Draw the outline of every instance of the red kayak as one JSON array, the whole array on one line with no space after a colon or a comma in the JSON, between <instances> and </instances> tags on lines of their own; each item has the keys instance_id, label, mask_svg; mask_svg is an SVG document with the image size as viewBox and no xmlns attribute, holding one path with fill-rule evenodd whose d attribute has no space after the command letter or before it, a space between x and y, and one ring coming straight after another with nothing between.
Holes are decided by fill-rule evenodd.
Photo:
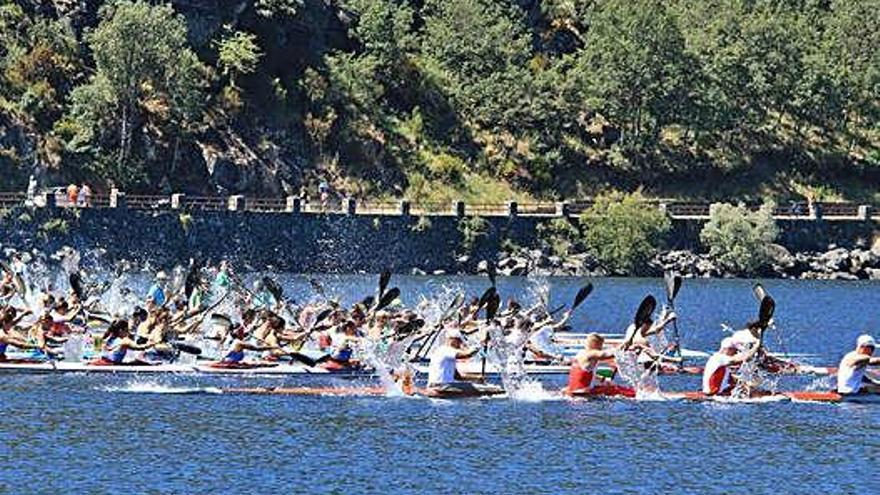
<instances>
[{"instance_id":1,"label":"red kayak","mask_svg":"<svg viewBox=\"0 0 880 495\"><path fill-rule=\"evenodd\" d=\"M589 389L581 391L570 392L567 387L562 389L562 393L570 397L587 398L606 398L613 397L636 398L636 390L632 388L613 384L601 384L592 387Z\"/></svg>"},{"instance_id":2,"label":"red kayak","mask_svg":"<svg viewBox=\"0 0 880 495\"><path fill-rule=\"evenodd\" d=\"M240 370L246 370L264 368L270 368L278 366L278 362L267 362L263 361L259 362L253 362L241 361L237 362L225 361L219 361L217 362L213 362L207 365L209 368Z\"/></svg>"},{"instance_id":3,"label":"red kayak","mask_svg":"<svg viewBox=\"0 0 880 495\"><path fill-rule=\"evenodd\" d=\"M865 403L880 403L880 394L861 394L843 395L833 391L797 391L772 393L768 392L760 392L748 398L739 399L728 396L710 396L698 391L693 392L672 392L663 394L665 398L702 402L710 401L733 402L758 402L791 401L834 403L850 402Z\"/></svg>"}]
</instances>

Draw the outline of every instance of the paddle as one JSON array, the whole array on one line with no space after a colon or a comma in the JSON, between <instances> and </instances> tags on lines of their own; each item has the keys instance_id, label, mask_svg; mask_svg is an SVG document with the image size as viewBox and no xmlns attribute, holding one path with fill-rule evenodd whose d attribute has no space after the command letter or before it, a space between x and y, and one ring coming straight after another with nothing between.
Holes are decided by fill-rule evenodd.
<instances>
[{"instance_id":1,"label":"paddle","mask_svg":"<svg viewBox=\"0 0 880 495\"><path fill-rule=\"evenodd\" d=\"M496 290L486 303L486 320L488 324L494 319L501 302L500 297ZM488 339L489 335L488 330L483 344L481 366L481 375L483 380L485 380L486 363L488 348Z\"/></svg>"},{"instance_id":2,"label":"paddle","mask_svg":"<svg viewBox=\"0 0 880 495\"><path fill-rule=\"evenodd\" d=\"M669 272L665 274L665 281L667 300L670 310L674 311L675 307L674 304L675 299L682 285L682 277ZM676 318L673 322L673 331L676 348L677 357L681 358L681 348L680 335Z\"/></svg>"},{"instance_id":3,"label":"paddle","mask_svg":"<svg viewBox=\"0 0 880 495\"><path fill-rule=\"evenodd\" d=\"M373 309L373 313L382 309L386 307L392 303L399 298L400 294L400 289L396 287L393 287L383 294Z\"/></svg>"},{"instance_id":4,"label":"paddle","mask_svg":"<svg viewBox=\"0 0 880 495\"><path fill-rule=\"evenodd\" d=\"M284 304L283 293L283 288L274 280L267 276L262 277L262 281L268 292L275 298L276 302Z\"/></svg>"},{"instance_id":5,"label":"paddle","mask_svg":"<svg viewBox=\"0 0 880 495\"><path fill-rule=\"evenodd\" d=\"M314 278L309 278L308 281L313 290L320 296L326 299L326 291L322 284L318 280Z\"/></svg>"},{"instance_id":6,"label":"paddle","mask_svg":"<svg viewBox=\"0 0 880 495\"><path fill-rule=\"evenodd\" d=\"M487 265L486 272L489 279L492 287L496 287L496 281L497 273L496 269L495 264L487 260Z\"/></svg>"},{"instance_id":7,"label":"paddle","mask_svg":"<svg viewBox=\"0 0 880 495\"><path fill-rule=\"evenodd\" d=\"M650 318L656 308L656 299L651 295L647 295L640 304L634 317L634 331L629 335L627 337L622 347L623 350L627 350L632 343L632 341L639 330Z\"/></svg>"},{"instance_id":8,"label":"paddle","mask_svg":"<svg viewBox=\"0 0 880 495\"><path fill-rule=\"evenodd\" d=\"M578 291L574 299L571 310L573 311L590 295L593 290L593 286L592 283L588 283Z\"/></svg>"},{"instance_id":9,"label":"paddle","mask_svg":"<svg viewBox=\"0 0 880 495\"><path fill-rule=\"evenodd\" d=\"M453 299L444 312L434 325L432 327L430 331L425 334L424 339L418 349L412 361L419 361L422 351L427 347L428 351L435 341L440 329L445 321L453 315L460 307L464 300L464 296L462 293L458 293ZM423 337L420 337L415 340L418 340Z\"/></svg>"},{"instance_id":10,"label":"paddle","mask_svg":"<svg viewBox=\"0 0 880 495\"><path fill-rule=\"evenodd\" d=\"M760 303L758 324L762 330L766 329L770 322L775 311L775 301L770 295L765 295L762 299Z\"/></svg>"},{"instance_id":11,"label":"paddle","mask_svg":"<svg viewBox=\"0 0 880 495\"><path fill-rule=\"evenodd\" d=\"M74 293L80 301L85 301L85 292L82 286L82 280L79 272L73 272L69 274L68 279L70 287Z\"/></svg>"},{"instance_id":12,"label":"paddle","mask_svg":"<svg viewBox=\"0 0 880 495\"><path fill-rule=\"evenodd\" d=\"M196 346L180 341L169 342L171 346L181 352L182 352L198 356L202 354L202 349Z\"/></svg>"},{"instance_id":13,"label":"paddle","mask_svg":"<svg viewBox=\"0 0 880 495\"><path fill-rule=\"evenodd\" d=\"M756 283L753 287L753 294L756 299L759 303L763 301L763 299L769 295L760 283Z\"/></svg>"},{"instance_id":14,"label":"paddle","mask_svg":"<svg viewBox=\"0 0 880 495\"><path fill-rule=\"evenodd\" d=\"M194 260L191 260L190 268L184 280L184 293L188 300L189 299L197 286L200 284L200 278L199 273L202 266Z\"/></svg>"},{"instance_id":15,"label":"paddle","mask_svg":"<svg viewBox=\"0 0 880 495\"><path fill-rule=\"evenodd\" d=\"M386 268L380 275L378 289L378 298L381 299L384 294L390 280L391 276L391 272Z\"/></svg>"}]
</instances>

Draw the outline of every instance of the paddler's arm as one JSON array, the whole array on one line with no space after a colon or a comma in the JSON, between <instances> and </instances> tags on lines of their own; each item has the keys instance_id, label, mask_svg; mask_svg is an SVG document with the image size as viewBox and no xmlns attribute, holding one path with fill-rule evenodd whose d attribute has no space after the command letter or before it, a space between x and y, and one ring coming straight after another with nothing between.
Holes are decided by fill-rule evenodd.
<instances>
[{"instance_id":1,"label":"paddler's arm","mask_svg":"<svg viewBox=\"0 0 880 495\"><path fill-rule=\"evenodd\" d=\"M151 341L144 344L137 344L133 339L128 338L123 341L120 345L128 349L133 350L146 350L153 347L157 344Z\"/></svg>"},{"instance_id":2,"label":"paddler's arm","mask_svg":"<svg viewBox=\"0 0 880 495\"><path fill-rule=\"evenodd\" d=\"M11 322L11 326L15 326L19 323L27 316L32 314L32 310L31 312L30 308L19 313L17 317Z\"/></svg>"}]
</instances>

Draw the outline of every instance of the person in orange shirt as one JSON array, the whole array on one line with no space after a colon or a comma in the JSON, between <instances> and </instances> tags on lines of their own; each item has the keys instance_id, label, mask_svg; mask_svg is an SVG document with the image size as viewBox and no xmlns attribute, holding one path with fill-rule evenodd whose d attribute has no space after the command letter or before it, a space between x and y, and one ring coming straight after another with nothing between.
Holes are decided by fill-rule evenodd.
<instances>
[{"instance_id":1,"label":"person in orange shirt","mask_svg":"<svg viewBox=\"0 0 880 495\"><path fill-rule=\"evenodd\" d=\"M78 197L79 190L77 184L71 183L67 188L66 192L67 196L67 200L70 206L76 206Z\"/></svg>"}]
</instances>

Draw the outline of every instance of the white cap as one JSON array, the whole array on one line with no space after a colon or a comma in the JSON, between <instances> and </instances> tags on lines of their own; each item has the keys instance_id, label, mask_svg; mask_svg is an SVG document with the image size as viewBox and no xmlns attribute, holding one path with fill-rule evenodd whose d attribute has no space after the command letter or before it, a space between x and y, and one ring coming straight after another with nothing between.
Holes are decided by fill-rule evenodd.
<instances>
[{"instance_id":1,"label":"white cap","mask_svg":"<svg viewBox=\"0 0 880 495\"><path fill-rule=\"evenodd\" d=\"M719 349L721 350L732 349L737 349L738 347L736 340L731 337L726 337L721 341Z\"/></svg>"},{"instance_id":2,"label":"white cap","mask_svg":"<svg viewBox=\"0 0 880 495\"><path fill-rule=\"evenodd\" d=\"M858 337L857 342L857 347L876 347L876 342L874 338L869 335L865 334Z\"/></svg>"},{"instance_id":3,"label":"white cap","mask_svg":"<svg viewBox=\"0 0 880 495\"><path fill-rule=\"evenodd\" d=\"M447 329L446 332L446 337L447 339L451 339L455 338L463 341L463 337L460 331L456 329Z\"/></svg>"},{"instance_id":4,"label":"white cap","mask_svg":"<svg viewBox=\"0 0 880 495\"><path fill-rule=\"evenodd\" d=\"M160 280L164 280L167 279L167 274L163 271L158 271L156 275L156 279Z\"/></svg>"}]
</instances>

